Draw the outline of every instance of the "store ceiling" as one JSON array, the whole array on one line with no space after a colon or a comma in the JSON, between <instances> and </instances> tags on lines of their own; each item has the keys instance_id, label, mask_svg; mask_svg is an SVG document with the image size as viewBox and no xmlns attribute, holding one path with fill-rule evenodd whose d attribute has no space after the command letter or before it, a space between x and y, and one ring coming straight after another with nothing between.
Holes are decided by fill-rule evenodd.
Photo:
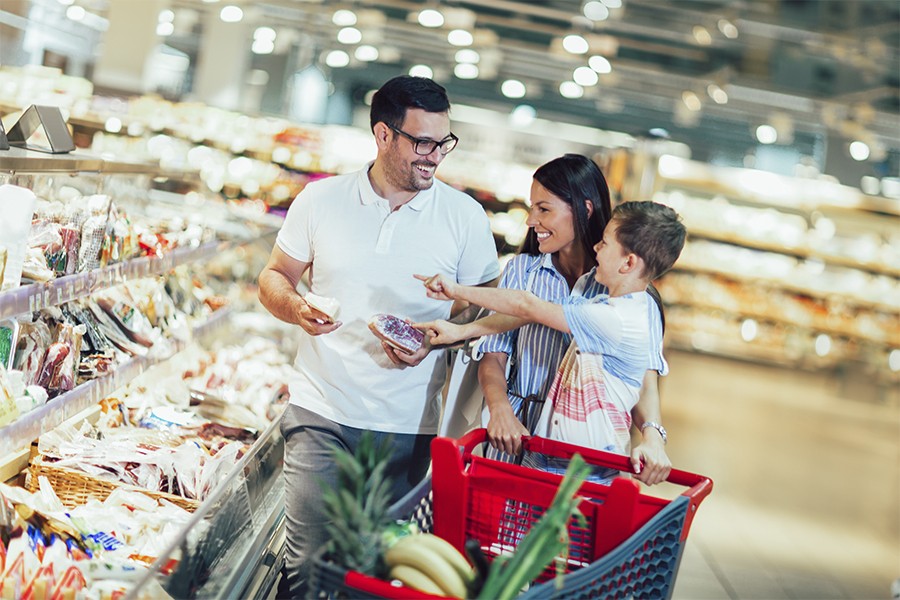
<instances>
[{"instance_id":1,"label":"store ceiling","mask_svg":"<svg viewBox=\"0 0 900 600\"><path fill-rule=\"evenodd\" d=\"M642 136L653 128L664 128L674 140L689 143L696 157L707 160L723 152L745 152L757 144L752 133L759 124L770 123L780 132L782 141L791 134L803 154L814 155L825 139L867 140L876 159L895 155L900 145L900 3L895 0L604 0L610 8L607 19L594 21L584 17L582 0L517 1L513 0L370 0L344 1L265 0L244 5L248 20L294 35L293 69L334 49L354 50L336 41L338 26L331 23L334 10L347 7L357 12L363 42L380 48L380 60L371 64L354 60L345 68L325 70L336 84L348 86L361 96L391 76L423 63L432 67L436 79L447 87L453 101L507 111L524 102L533 106L539 116ZM467 26L476 39L471 47L481 54L479 78L467 81L453 76L456 48L446 41L454 20ZM600 75L598 85L585 87L582 99L562 98L558 87L596 53L608 59L613 72ZM572 32L588 38L591 51L579 57L562 50L561 39ZM510 77L524 81L529 92L524 99L507 99L500 92L500 83ZM420 10L441 9L446 25L433 30L415 21ZM218 11L221 5L190 0L177 0L172 4L200 11ZM713 84L727 94L727 103L715 102ZM700 101L700 110L691 110L692 94Z\"/></svg>"}]
</instances>

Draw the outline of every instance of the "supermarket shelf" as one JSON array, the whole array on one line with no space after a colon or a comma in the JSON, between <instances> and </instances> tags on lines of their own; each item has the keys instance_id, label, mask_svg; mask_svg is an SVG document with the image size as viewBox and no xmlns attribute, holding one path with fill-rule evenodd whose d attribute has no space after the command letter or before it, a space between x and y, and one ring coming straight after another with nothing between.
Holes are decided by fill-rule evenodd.
<instances>
[{"instance_id":1,"label":"supermarket shelf","mask_svg":"<svg viewBox=\"0 0 900 600\"><path fill-rule=\"evenodd\" d=\"M194 547L194 551L203 555L194 557L197 569L178 574L201 586L197 595L206 598L267 598L277 576L277 566L283 558L284 484L281 472L281 457L283 453L283 440L280 435L280 418L275 418L260 435L253 446L219 482L177 537L158 554L157 560L126 596L128 600L143 597L142 591L152 579L160 579L159 573L174 556L183 557L188 545L188 534L205 521L207 526L203 538ZM255 472L257 477L247 476Z\"/></svg>"},{"instance_id":2,"label":"supermarket shelf","mask_svg":"<svg viewBox=\"0 0 900 600\"><path fill-rule=\"evenodd\" d=\"M12 146L9 150L0 151L0 172L20 173L73 172L90 172L144 174L159 174L159 166L148 163L133 163L107 160L77 151L65 154L50 154Z\"/></svg>"},{"instance_id":3,"label":"supermarket shelf","mask_svg":"<svg viewBox=\"0 0 900 600\"><path fill-rule=\"evenodd\" d=\"M690 227L689 232L690 237L731 244L753 249L788 255L806 259L817 259L832 265L857 269L876 274L900 278L900 268L888 264L882 263L860 261L851 257L841 256L799 246L792 247L781 243L736 236L726 232L710 230L696 227Z\"/></svg>"},{"instance_id":4,"label":"supermarket shelf","mask_svg":"<svg viewBox=\"0 0 900 600\"><path fill-rule=\"evenodd\" d=\"M790 355L781 347L743 342L741 339L727 340L717 334L704 334L698 335L698 331L676 330L667 328L665 339L666 346L670 348L715 355L784 367L807 367L807 360ZM829 361L818 361L832 367L841 358L835 356ZM698 338L702 338L702 342L698 342ZM820 363L816 368L822 368Z\"/></svg>"},{"instance_id":5,"label":"supermarket shelf","mask_svg":"<svg viewBox=\"0 0 900 600\"><path fill-rule=\"evenodd\" d=\"M679 272L710 274L719 276L743 283L768 286L774 289L783 290L819 299L830 300L838 298L854 306L869 309L890 313L897 313L900 309L900 305L874 301L851 295L845 292L815 289L780 279L776 279L760 276L736 273L727 269L711 266L676 263L672 270Z\"/></svg>"},{"instance_id":6,"label":"supermarket shelf","mask_svg":"<svg viewBox=\"0 0 900 600\"><path fill-rule=\"evenodd\" d=\"M724 306L697 298L674 300L670 301L666 296L665 301L666 306L696 309L708 312L714 311L728 314L741 318L751 318L757 321L796 327L807 330L861 340L871 344L888 348L893 348L897 344L885 339L877 339L854 330L817 323L800 323L794 320L774 314L765 310L755 310L743 308L736 310L730 307Z\"/></svg>"},{"instance_id":7,"label":"supermarket shelf","mask_svg":"<svg viewBox=\"0 0 900 600\"><path fill-rule=\"evenodd\" d=\"M44 405L21 416L15 421L0 430L0 456L19 451L28 446L43 433L52 429L93 405L98 403L117 389L123 386L152 366L167 360L176 353L184 349L186 345L184 341L170 340L172 352L162 355L153 355L134 358L118 366L109 374L85 383L49 401ZM194 337L202 337L223 326L227 323L231 311L226 308L213 313L202 323L193 328Z\"/></svg>"},{"instance_id":8,"label":"supermarket shelf","mask_svg":"<svg viewBox=\"0 0 900 600\"><path fill-rule=\"evenodd\" d=\"M735 167L722 167L680 159L676 159L667 167L661 166L657 176L657 188L699 190L707 194L720 194L732 199L759 206L784 208L805 212L824 208L851 211L862 211L896 216L900 216L900 202L887 198L866 195L859 190L831 182L812 179L804 180L763 171L756 171ZM663 172L672 169L679 172ZM789 190L787 194L780 191Z\"/></svg>"},{"instance_id":9,"label":"supermarket shelf","mask_svg":"<svg viewBox=\"0 0 900 600\"><path fill-rule=\"evenodd\" d=\"M222 242L209 242L193 247L176 248L161 257L143 257L115 264L93 271L65 276L45 283L35 283L0 293L0 320L68 302L133 279L165 273L179 265L212 257L222 252L230 244Z\"/></svg>"}]
</instances>

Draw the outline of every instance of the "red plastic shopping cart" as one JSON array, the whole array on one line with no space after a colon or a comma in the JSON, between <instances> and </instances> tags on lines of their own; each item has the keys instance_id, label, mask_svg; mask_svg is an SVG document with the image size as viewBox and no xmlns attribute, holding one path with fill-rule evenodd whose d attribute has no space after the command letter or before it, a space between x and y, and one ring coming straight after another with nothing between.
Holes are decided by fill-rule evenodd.
<instances>
[{"instance_id":1,"label":"red plastic shopping cart","mask_svg":"<svg viewBox=\"0 0 900 600\"><path fill-rule=\"evenodd\" d=\"M636 481L623 477L615 478L610 486L585 482L578 492L583 499L579 508L586 518L583 526L574 519L569 524L569 552L562 566L562 585L555 579L560 565L551 566L521 598L670 598L684 546L697 507L712 490L712 481L707 477L673 469L667 481L688 488L673 500L642 494ZM437 438L432 442L432 478L392 508L395 514L405 519L417 514L419 523L462 550L467 539L477 539L484 553L490 557L515 550L516 544L550 505L562 476L482 457L475 452L486 441L486 430L478 429L459 439ZM313 562L311 587L321 595L355 598L427 598L431 596L341 568L320 555ZM631 469L629 457L534 437L524 439L525 450L567 459L578 453L590 464L626 471Z\"/></svg>"}]
</instances>

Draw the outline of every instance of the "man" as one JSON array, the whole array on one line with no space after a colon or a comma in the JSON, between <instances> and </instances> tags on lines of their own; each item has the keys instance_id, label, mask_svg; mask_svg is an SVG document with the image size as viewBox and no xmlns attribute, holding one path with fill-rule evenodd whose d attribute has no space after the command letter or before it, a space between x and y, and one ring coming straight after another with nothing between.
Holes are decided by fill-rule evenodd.
<instances>
[{"instance_id":1,"label":"man","mask_svg":"<svg viewBox=\"0 0 900 600\"><path fill-rule=\"evenodd\" d=\"M376 440L392 435L392 461L388 472L394 482L393 497L398 500L424 476L430 462L430 441L437 429L445 367L442 354L425 347L410 355L383 344L368 329L367 322L379 312L420 321L449 317L448 303L426 298L414 273L447 272L460 284L479 285L494 281L500 270L487 216L475 200L435 179L435 170L459 140L450 132L449 102L444 88L428 79L401 75L389 81L373 96L370 121L377 146L376 160L359 172L330 178L308 185L292 203L268 263L258 278L260 302L276 317L303 328L295 365L301 375L290 383L291 400L281 426L285 441L286 523L287 532L286 573L292 597L306 595L309 557L327 541L323 525L320 481L334 486L336 475L332 451L335 446L353 451L363 431L376 431ZM340 301L340 311L335 322L305 302L295 287L309 268L311 292Z\"/></svg>"}]
</instances>

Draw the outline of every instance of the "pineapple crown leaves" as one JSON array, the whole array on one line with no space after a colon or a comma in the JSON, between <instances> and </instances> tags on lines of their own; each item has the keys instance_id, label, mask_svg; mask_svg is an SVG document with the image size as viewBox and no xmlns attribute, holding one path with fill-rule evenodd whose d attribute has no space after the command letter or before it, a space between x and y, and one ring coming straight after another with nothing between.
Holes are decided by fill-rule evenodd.
<instances>
[{"instance_id":1,"label":"pineapple crown leaves","mask_svg":"<svg viewBox=\"0 0 900 600\"><path fill-rule=\"evenodd\" d=\"M388 512L391 498L392 482L386 475L390 454L389 439L379 444L371 432L364 432L354 454L342 448L335 449L334 456L338 471L337 484L334 488L323 484L323 497L325 514L328 520L325 526L331 538L329 551L335 561L345 566L371 575L377 567L377 557L381 554L382 532L390 522Z\"/></svg>"}]
</instances>

